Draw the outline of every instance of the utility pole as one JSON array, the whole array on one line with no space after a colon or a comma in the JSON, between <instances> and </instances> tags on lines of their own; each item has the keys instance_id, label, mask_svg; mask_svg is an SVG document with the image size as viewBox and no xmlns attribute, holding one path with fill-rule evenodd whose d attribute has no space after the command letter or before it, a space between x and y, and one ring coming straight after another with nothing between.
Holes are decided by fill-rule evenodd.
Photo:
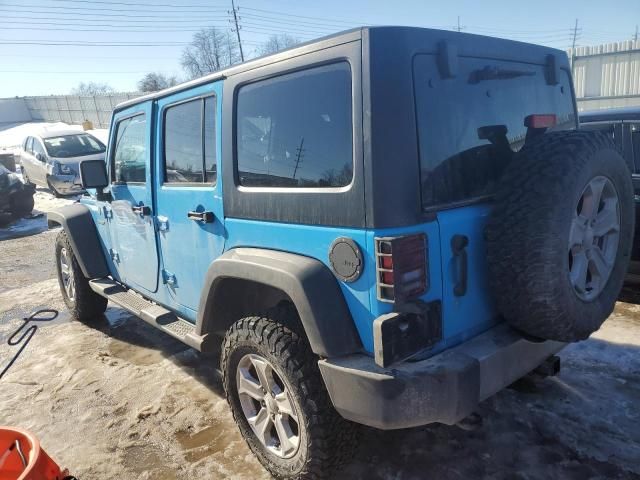
<instances>
[{"instance_id":1,"label":"utility pole","mask_svg":"<svg viewBox=\"0 0 640 480\"><path fill-rule=\"evenodd\" d=\"M576 43L578 32L578 18L576 18L575 23L575 25L573 29L573 38L572 42L571 59L571 69L572 79L574 75L574 67L576 55L575 52Z\"/></svg>"},{"instance_id":2,"label":"utility pole","mask_svg":"<svg viewBox=\"0 0 640 480\"><path fill-rule=\"evenodd\" d=\"M573 34L572 49L575 49L578 31L578 18L576 18L575 23L574 29L573 30Z\"/></svg>"},{"instance_id":3,"label":"utility pole","mask_svg":"<svg viewBox=\"0 0 640 480\"><path fill-rule=\"evenodd\" d=\"M301 138L301 143L297 149L296 156L296 161L294 171L291 179L295 179L295 178L299 165L302 161L302 159L304 155L304 147L303 149L304 141L304 137Z\"/></svg>"},{"instance_id":4,"label":"utility pole","mask_svg":"<svg viewBox=\"0 0 640 480\"><path fill-rule=\"evenodd\" d=\"M460 32L461 32L460 17L458 14L457 19L457 31Z\"/></svg>"},{"instance_id":5,"label":"utility pole","mask_svg":"<svg viewBox=\"0 0 640 480\"><path fill-rule=\"evenodd\" d=\"M234 2L234 0L231 0L232 4L232 9L237 37L241 57L241 61L244 62L244 58L243 51L240 34L240 29L238 23L237 11Z\"/></svg>"},{"instance_id":6,"label":"utility pole","mask_svg":"<svg viewBox=\"0 0 640 480\"><path fill-rule=\"evenodd\" d=\"M636 25L634 37L634 42L637 42L638 40L639 30L638 25Z\"/></svg>"}]
</instances>

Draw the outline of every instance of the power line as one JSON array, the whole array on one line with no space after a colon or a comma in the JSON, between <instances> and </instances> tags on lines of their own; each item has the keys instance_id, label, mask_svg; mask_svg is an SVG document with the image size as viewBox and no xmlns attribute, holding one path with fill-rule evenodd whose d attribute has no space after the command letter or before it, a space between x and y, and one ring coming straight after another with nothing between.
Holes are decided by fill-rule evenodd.
<instances>
[{"instance_id":1,"label":"power line","mask_svg":"<svg viewBox=\"0 0 640 480\"><path fill-rule=\"evenodd\" d=\"M70 21L75 21L74 19L54 18L47 17L49 18L42 17L36 18L32 17L12 16L6 16L3 18L12 19L11 23L26 24L42 24L78 26L132 26L131 23L134 22L137 24L154 24L162 23L173 24L177 23L188 24L200 24L209 19L192 19L186 20L178 19L174 20L169 18L165 20L104 20L103 22L98 19L93 20L91 19L77 19L78 23L67 23ZM110 23L103 23L106 22L111 22L112 21L121 22L121 25ZM216 20L225 20L227 17L217 17ZM52 22L38 22L40 20L54 21ZM14 21L15 20L29 20L24 22ZM98 23L86 23L88 22L100 22Z\"/></svg>"},{"instance_id":2,"label":"power line","mask_svg":"<svg viewBox=\"0 0 640 480\"><path fill-rule=\"evenodd\" d=\"M31 70L27 71L23 70L0 70L0 73L10 73L33 74L85 74L89 75L94 74L141 74L148 73L150 70L134 71L115 71L111 70L103 71L62 71L40 70ZM172 73L169 71L160 71L160 73Z\"/></svg>"},{"instance_id":3,"label":"power line","mask_svg":"<svg viewBox=\"0 0 640 480\"><path fill-rule=\"evenodd\" d=\"M331 21L321 22L302 20L283 19L280 17L268 15L257 14L244 12L243 15L244 17L262 21L267 21L272 24L283 24L301 26L335 27L344 29L347 25L339 23ZM359 25L356 23L348 25L353 26ZM246 8L242 9L246 11Z\"/></svg>"},{"instance_id":4,"label":"power line","mask_svg":"<svg viewBox=\"0 0 640 480\"><path fill-rule=\"evenodd\" d=\"M309 16L296 15L285 12L279 12L271 10L257 9L255 8L243 7L244 10L256 11L261 12L288 17L303 18L317 20L321 20L329 22L339 23L343 23L347 24L351 26L356 25L365 25L369 26L373 24L364 23L360 21L350 20L342 20L335 18L331 19L325 17L325 18Z\"/></svg>"},{"instance_id":5,"label":"power line","mask_svg":"<svg viewBox=\"0 0 640 480\"><path fill-rule=\"evenodd\" d=\"M187 4L160 4L155 2L151 3L133 3L125 2L109 1L87 0L49 0L55 2L73 3L90 4L120 5L126 6L157 7L162 6L166 7L179 8L204 8L208 6L207 4L197 4L193 5Z\"/></svg>"},{"instance_id":6,"label":"power line","mask_svg":"<svg viewBox=\"0 0 640 480\"><path fill-rule=\"evenodd\" d=\"M67 13L63 12L46 12L30 10L19 10L0 8L0 11L4 11L17 14L29 13L39 15L57 15L54 17L40 17L26 16L14 17L2 17L5 18L26 18L40 19L73 20L74 18L61 17L61 15L84 16L94 17L98 19L104 17L126 17L122 20L114 19L116 21L129 21L125 18L139 19L137 18L165 18L170 17L172 12L155 12L158 13L165 13L165 15L139 15L119 14L97 13L83 13L71 12ZM202 19L205 14L197 12L186 12L197 16L193 19ZM226 17L215 12L210 12L205 16L213 15L217 18L226 18ZM5 6L5 4L0 4L0 6Z\"/></svg>"},{"instance_id":7,"label":"power line","mask_svg":"<svg viewBox=\"0 0 640 480\"><path fill-rule=\"evenodd\" d=\"M21 40L13 41L0 39L0 45L44 45L67 46L76 46L97 47L101 46L120 47L148 46L149 47L174 46L182 46L189 45L189 42L152 42L148 43L140 42L122 42L118 43L108 42L74 42L52 41L43 41Z\"/></svg>"},{"instance_id":8,"label":"power line","mask_svg":"<svg viewBox=\"0 0 640 480\"><path fill-rule=\"evenodd\" d=\"M44 6L36 4L19 4L3 3L0 5L7 7L30 8L47 9L56 11L36 12L32 13L61 14L65 14L65 12L58 12L58 10L62 10L66 11L73 10L79 10L85 12L95 12L94 15L105 15L104 11L111 12L122 12L123 8L105 8L107 7L90 8L85 6L81 7L65 6ZM210 12L217 12L224 13L225 9L222 7L211 7L200 10L189 10L180 12L180 15L189 14L194 14ZM134 9L127 9L126 13L135 13L139 12L144 13L163 13L175 15L175 9L167 10L158 10L146 8L140 10ZM19 12L26 12L26 10L22 10Z\"/></svg>"}]
</instances>

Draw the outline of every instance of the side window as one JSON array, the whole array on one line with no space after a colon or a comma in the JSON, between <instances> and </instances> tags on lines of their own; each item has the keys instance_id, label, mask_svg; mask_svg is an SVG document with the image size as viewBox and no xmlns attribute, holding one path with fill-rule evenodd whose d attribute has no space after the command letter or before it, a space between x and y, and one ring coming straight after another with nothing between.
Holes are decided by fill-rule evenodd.
<instances>
[{"instance_id":1,"label":"side window","mask_svg":"<svg viewBox=\"0 0 640 480\"><path fill-rule=\"evenodd\" d=\"M113 156L113 178L116 183L141 182L146 182L146 165L147 161L146 140L146 116L143 114L120 120L116 126L115 146Z\"/></svg>"},{"instance_id":2,"label":"side window","mask_svg":"<svg viewBox=\"0 0 640 480\"><path fill-rule=\"evenodd\" d=\"M631 134L633 154L635 166L635 171L640 171L640 123L637 124L631 124Z\"/></svg>"},{"instance_id":3,"label":"side window","mask_svg":"<svg viewBox=\"0 0 640 480\"><path fill-rule=\"evenodd\" d=\"M39 139L33 138L32 143L32 149L33 155L35 155L39 153L44 157L46 156L46 153Z\"/></svg>"},{"instance_id":4,"label":"side window","mask_svg":"<svg viewBox=\"0 0 640 480\"><path fill-rule=\"evenodd\" d=\"M216 183L217 177L217 170L216 163L217 159L216 148L216 97L207 97L204 101L204 149L205 171L205 181L208 183Z\"/></svg>"},{"instance_id":5,"label":"side window","mask_svg":"<svg viewBox=\"0 0 640 480\"><path fill-rule=\"evenodd\" d=\"M291 188L312 187L343 187L351 182L353 172L351 71L347 61L283 75L249 84L240 88L237 99L236 121L236 158L239 184L245 186L287 187Z\"/></svg>"},{"instance_id":6,"label":"side window","mask_svg":"<svg viewBox=\"0 0 640 480\"><path fill-rule=\"evenodd\" d=\"M33 137L28 137L26 147L26 151L30 153L32 153L33 143Z\"/></svg>"},{"instance_id":7,"label":"side window","mask_svg":"<svg viewBox=\"0 0 640 480\"><path fill-rule=\"evenodd\" d=\"M168 183L215 183L216 178L215 131L215 97L205 97L168 107L164 116L164 181Z\"/></svg>"}]
</instances>

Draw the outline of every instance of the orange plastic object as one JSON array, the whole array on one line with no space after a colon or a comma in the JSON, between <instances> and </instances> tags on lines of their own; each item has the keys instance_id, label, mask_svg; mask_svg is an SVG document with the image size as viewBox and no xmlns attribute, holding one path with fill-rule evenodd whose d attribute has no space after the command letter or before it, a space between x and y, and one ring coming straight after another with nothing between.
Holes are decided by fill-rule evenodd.
<instances>
[{"instance_id":1,"label":"orange plastic object","mask_svg":"<svg viewBox=\"0 0 640 480\"><path fill-rule=\"evenodd\" d=\"M66 470L62 471L58 465L53 461L41 447L39 441L30 433L20 429L0 426L0 480L62 480L69 474Z\"/></svg>"}]
</instances>

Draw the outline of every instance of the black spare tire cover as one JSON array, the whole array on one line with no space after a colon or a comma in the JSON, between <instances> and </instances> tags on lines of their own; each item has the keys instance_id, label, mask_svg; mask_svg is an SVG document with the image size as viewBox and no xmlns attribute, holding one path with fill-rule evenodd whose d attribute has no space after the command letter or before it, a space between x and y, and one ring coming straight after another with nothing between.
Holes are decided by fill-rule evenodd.
<instances>
[{"instance_id":1,"label":"black spare tire cover","mask_svg":"<svg viewBox=\"0 0 640 480\"><path fill-rule=\"evenodd\" d=\"M625 162L608 136L600 132L565 131L547 133L527 143L506 168L495 196L495 206L486 228L487 253L492 291L499 311L510 324L525 333L539 338L569 342L582 340L598 329L612 311L622 286L629 262L634 232L634 206L631 174Z\"/></svg>"}]
</instances>

